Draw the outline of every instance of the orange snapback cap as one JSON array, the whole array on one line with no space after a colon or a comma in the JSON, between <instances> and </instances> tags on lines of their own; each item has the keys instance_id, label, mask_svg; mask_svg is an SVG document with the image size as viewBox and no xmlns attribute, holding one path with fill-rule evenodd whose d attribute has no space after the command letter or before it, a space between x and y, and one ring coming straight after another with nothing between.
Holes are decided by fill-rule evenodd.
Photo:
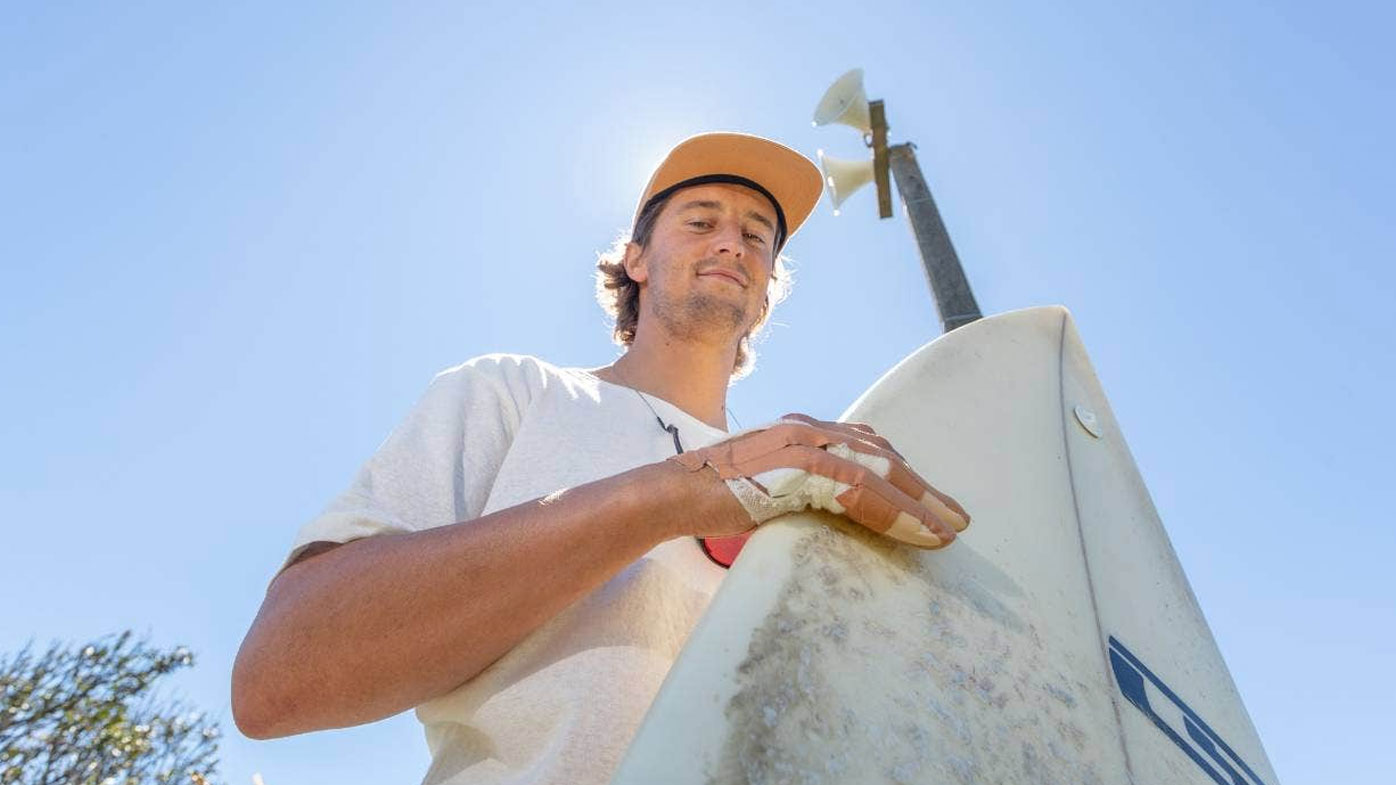
<instances>
[{"instance_id":1,"label":"orange snapback cap","mask_svg":"<svg viewBox=\"0 0 1396 785\"><path fill-rule=\"evenodd\" d=\"M812 212L822 193L823 177L817 166L802 154L780 143L755 135L727 132L698 134L681 142L672 149L656 169L638 201L633 222L637 221L648 206L663 199L681 188L710 183L732 183L751 188L767 197L777 211L777 238L774 244L777 251L799 228Z\"/></svg>"}]
</instances>

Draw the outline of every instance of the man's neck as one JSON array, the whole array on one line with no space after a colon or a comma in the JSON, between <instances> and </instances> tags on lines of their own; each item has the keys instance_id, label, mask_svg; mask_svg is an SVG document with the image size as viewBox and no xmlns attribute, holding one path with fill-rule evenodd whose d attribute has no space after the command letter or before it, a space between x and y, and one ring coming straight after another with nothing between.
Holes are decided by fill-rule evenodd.
<instances>
[{"instance_id":1,"label":"man's neck","mask_svg":"<svg viewBox=\"0 0 1396 785\"><path fill-rule=\"evenodd\" d=\"M725 400L735 356L735 347L713 346L680 341L663 334L647 335L641 332L626 353L610 367L597 372L600 378L634 388L670 402L709 425L726 430L727 424Z\"/></svg>"}]
</instances>

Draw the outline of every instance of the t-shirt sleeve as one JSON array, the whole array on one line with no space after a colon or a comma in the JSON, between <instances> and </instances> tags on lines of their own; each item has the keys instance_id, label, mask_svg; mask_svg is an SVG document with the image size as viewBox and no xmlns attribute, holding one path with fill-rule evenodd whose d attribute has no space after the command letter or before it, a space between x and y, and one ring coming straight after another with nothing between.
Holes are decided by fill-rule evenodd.
<instances>
[{"instance_id":1,"label":"t-shirt sleeve","mask_svg":"<svg viewBox=\"0 0 1396 785\"><path fill-rule=\"evenodd\" d=\"M342 543L384 533L419 531L479 517L530 397L527 375L516 358L492 354L440 373L408 414L358 472L350 487L327 505L323 512L300 528L282 570L308 545L318 541Z\"/></svg>"}]
</instances>

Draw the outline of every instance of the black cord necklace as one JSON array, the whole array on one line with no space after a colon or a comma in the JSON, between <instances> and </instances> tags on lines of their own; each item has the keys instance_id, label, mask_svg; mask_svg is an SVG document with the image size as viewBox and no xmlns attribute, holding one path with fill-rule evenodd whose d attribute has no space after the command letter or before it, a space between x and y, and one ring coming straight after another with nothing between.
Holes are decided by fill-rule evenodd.
<instances>
[{"instance_id":1,"label":"black cord necklace","mask_svg":"<svg viewBox=\"0 0 1396 785\"><path fill-rule=\"evenodd\" d=\"M610 368L624 386L630 389L637 394L645 405L654 416L660 428L671 435L675 446L676 454L683 454L684 450L680 438L678 427L674 423L666 424L643 393L631 385L614 363ZM724 406L727 415L735 422L736 418L730 409ZM739 430L741 427L738 421Z\"/></svg>"},{"instance_id":2,"label":"black cord necklace","mask_svg":"<svg viewBox=\"0 0 1396 785\"><path fill-rule=\"evenodd\" d=\"M684 452L677 425L673 424L666 424L657 413L644 394L632 386L613 365L612 370L616 372L617 377L621 379L625 386L637 394L645 405L654 416L661 429L670 434L673 439L676 454L683 454Z\"/></svg>"}]
</instances>

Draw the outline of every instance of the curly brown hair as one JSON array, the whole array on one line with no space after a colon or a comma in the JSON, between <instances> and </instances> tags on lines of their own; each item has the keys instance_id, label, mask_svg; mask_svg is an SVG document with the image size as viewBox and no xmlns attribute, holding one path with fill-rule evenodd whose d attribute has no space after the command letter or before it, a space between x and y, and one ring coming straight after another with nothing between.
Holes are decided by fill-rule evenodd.
<instances>
[{"instance_id":1,"label":"curly brown hair","mask_svg":"<svg viewBox=\"0 0 1396 785\"><path fill-rule=\"evenodd\" d=\"M638 325L640 286L628 275L623 263L629 243L634 242L643 249L650 241L658 216L668 201L668 196L648 206L638 217L633 232L621 234L607 251L598 254L595 279L596 297L603 310L614 320L613 339L617 345L628 346L633 343ZM788 260L778 250L762 308L753 328L739 340L731 379L736 380L748 375L755 368L755 353L750 342L759 335L774 307L788 296L793 285L793 271Z\"/></svg>"}]
</instances>

